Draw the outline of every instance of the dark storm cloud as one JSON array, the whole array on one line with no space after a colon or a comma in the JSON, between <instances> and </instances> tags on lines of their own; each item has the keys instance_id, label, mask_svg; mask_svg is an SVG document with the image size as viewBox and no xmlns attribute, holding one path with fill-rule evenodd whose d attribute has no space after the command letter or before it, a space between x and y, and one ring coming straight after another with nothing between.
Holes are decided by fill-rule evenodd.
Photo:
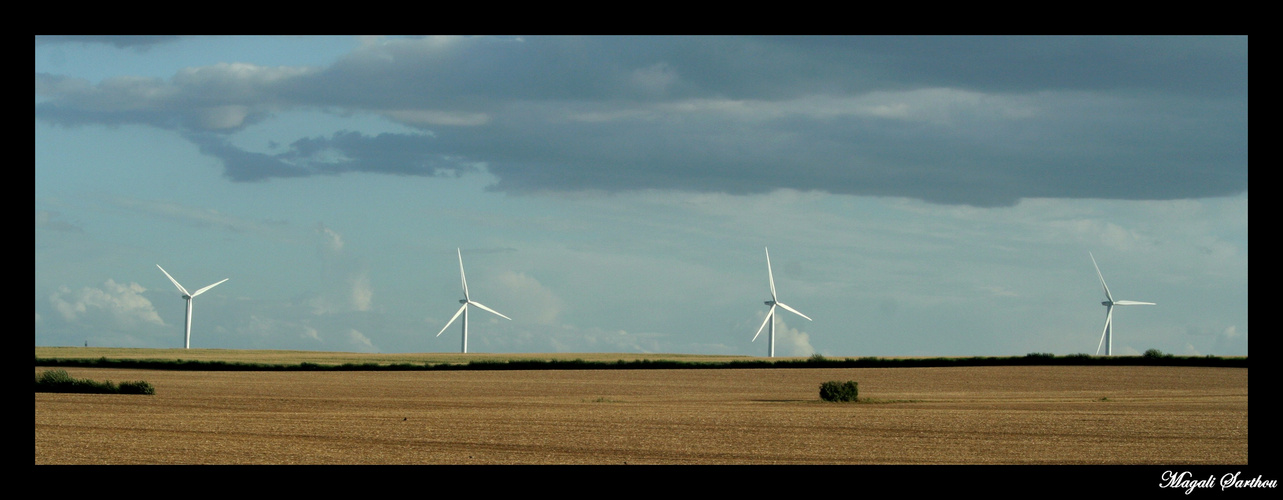
<instances>
[{"instance_id":1,"label":"dark storm cloud","mask_svg":"<svg viewBox=\"0 0 1283 500\"><path fill-rule=\"evenodd\" d=\"M325 68L270 68L230 64L185 70L169 81L121 78L95 85L51 75L37 75L37 118L56 123L140 123L179 130L225 164L228 178L239 181L349 172L431 176L457 174L483 162L499 181L491 188L509 192L660 189L754 193L786 188L850 194L913 197L941 203L1009 205L1024 197L1159 199L1230 195L1247 189L1247 41L1241 37L764 37L536 37L399 40L363 47ZM297 140L286 153L269 155L238 150L220 137L279 111L298 107L377 113L426 133L366 135L355 131Z\"/></svg>"},{"instance_id":2,"label":"dark storm cloud","mask_svg":"<svg viewBox=\"0 0 1283 500\"><path fill-rule=\"evenodd\" d=\"M232 180L240 182L249 182L262 181L274 178L303 177L317 174L316 169L287 162L280 156L245 151L232 145L223 136L207 133L186 133L184 137L197 145L202 153L221 159L225 166L225 175Z\"/></svg>"},{"instance_id":3,"label":"dark storm cloud","mask_svg":"<svg viewBox=\"0 0 1283 500\"><path fill-rule=\"evenodd\" d=\"M936 86L991 92L1034 92L1054 90L1133 90L1143 92L1172 92L1223 97L1236 96L1245 98L1247 93L1247 37L1145 37L1009 36L1005 37L923 36L919 37L863 37L853 38L797 37L783 39L782 43L796 46L800 52L824 55L826 68L843 68L843 61L854 62L876 78L879 85Z\"/></svg>"},{"instance_id":4,"label":"dark storm cloud","mask_svg":"<svg viewBox=\"0 0 1283 500\"><path fill-rule=\"evenodd\" d=\"M202 153L218 158L225 164L225 176L236 182L255 182L276 178L301 177L326 174L331 175L355 172L424 176L457 176L477 168L431 152L432 144L425 136L409 134L381 134L370 138L354 132L342 131L330 137L303 138L292 143L285 153L268 154L245 151L233 146L223 136L207 133L186 133L185 137L199 146Z\"/></svg>"},{"instance_id":5,"label":"dark storm cloud","mask_svg":"<svg viewBox=\"0 0 1283 500\"><path fill-rule=\"evenodd\" d=\"M42 35L35 37L35 44L76 43L86 43L110 45L119 48L129 48L140 51L145 51L153 46L179 40L180 36L154 35Z\"/></svg>"},{"instance_id":6,"label":"dark storm cloud","mask_svg":"<svg viewBox=\"0 0 1283 500\"><path fill-rule=\"evenodd\" d=\"M1193 107L1174 117L1160 101L1121 102L1082 98L1038 103L1042 108L1059 107L1073 111L1054 118L1031 117L1012 121L971 111L937 122L905 120L898 117L783 115L745 124L736 116L721 116L711 112L667 115L657 123L647 120L566 124L543 130L531 122L496 120L483 135L471 129L442 130L437 141L466 157L488 159L490 171L500 178L494 189L509 191L599 189L611 191L648 188L754 193L781 187L862 195L915 197L935 202L988 206L1012 204L1022 197L1061 197L1163 199L1235 194L1246 188L1246 170L1245 123L1238 122L1217 106Z\"/></svg>"}]
</instances>

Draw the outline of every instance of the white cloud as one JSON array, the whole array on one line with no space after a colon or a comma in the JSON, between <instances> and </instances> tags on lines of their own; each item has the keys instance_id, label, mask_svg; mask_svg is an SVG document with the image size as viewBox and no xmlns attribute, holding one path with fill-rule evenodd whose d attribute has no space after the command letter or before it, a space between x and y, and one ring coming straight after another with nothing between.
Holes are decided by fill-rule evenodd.
<instances>
[{"instance_id":1,"label":"white cloud","mask_svg":"<svg viewBox=\"0 0 1283 500\"><path fill-rule=\"evenodd\" d=\"M318 296L313 297L307 301L314 314L321 315L352 311L370 311L374 293L368 271L359 259L347 253L347 243L340 233L322 223L317 223L316 230L318 250L323 266L321 276L327 290Z\"/></svg>"},{"instance_id":2,"label":"white cloud","mask_svg":"<svg viewBox=\"0 0 1283 500\"><path fill-rule=\"evenodd\" d=\"M394 121L414 127L449 126L477 126L486 124L491 121L491 116L485 113L432 110L391 110L381 113Z\"/></svg>"},{"instance_id":3,"label":"white cloud","mask_svg":"<svg viewBox=\"0 0 1283 500\"><path fill-rule=\"evenodd\" d=\"M316 231L322 238L322 249L328 252L337 254L342 251L344 244L342 236L332 229L327 227L322 223L318 223Z\"/></svg>"},{"instance_id":4,"label":"white cloud","mask_svg":"<svg viewBox=\"0 0 1283 500\"><path fill-rule=\"evenodd\" d=\"M555 324L564 306L563 302L557 295L534 278L524 273L510 271L506 271L494 278L496 295L500 295L505 301L504 307L521 317L523 322L531 322L539 324ZM498 306L491 306L503 312Z\"/></svg>"},{"instance_id":5,"label":"white cloud","mask_svg":"<svg viewBox=\"0 0 1283 500\"><path fill-rule=\"evenodd\" d=\"M358 352L378 352L378 348L374 346L371 340L361 332L355 329L350 329L347 335L348 345L353 348Z\"/></svg>"},{"instance_id":6,"label":"white cloud","mask_svg":"<svg viewBox=\"0 0 1283 500\"><path fill-rule=\"evenodd\" d=\"M369 311L371 307L373 292L367 273L362 273L351 278L351 307L357 311Z\"/></svg>"},{"instance_id":7,"label":"white cloud","mask_svg":"<svg viewBox=\"0 0 1283 500\"><path fill-rule=\"evenodd\" d=\"M209 66L183 68L173 78L174 84L184 88L191 88L203 90L220 89L224 91L220 96L226 98L233 97L246 98L258 92L258 87L296 78L317 72L319 68L281 66L267 67L244 63L219 63Z\"/></svg>"},{"instance_id":8,"label":"white cloud","mask_svg":"<svg viewBox=\"0 0 1283 500\"><path fill-rule=\"evenodd\" d=\"M51 303L67 322L92 322L107 319L116 328L126 328L144 324L164 325L151 302L140 294L148 290L137 283L119 284L108 278L101 288L83 287L75 292L64 285L50 296Z\"/></svg>"},{"instance_id":9,"label":"white cloud","mask_svg":"<svg viewBox=\"0 0 1283 500\"><path fill-rule=\"evenodd\" d=\"M1240 336L1237 332L1235 326L1231 325L1222 332L1222 336L1227 339L1234 339Z\"/></svg>"},{"instance_id":10,"label":"white cloud","mask_svg":"<svg viewBox=\"0 0 1283 500\"><path fill-rule=\"evenodd\" d=\"M663 347L665 335L652 333L633 333L623 330L612 330L594 327L586 328L570 325L565 325L549 329L541 329L536 335L527 335L511 344L518 349L533 349L537 351L550 350L554 352L597 352L640 353L671 352Z\"/></svg>"},{"instance_id":11,"label":"white cloud","mask_svg":"<svg viewBox=\"0 0 1283 500\"><path fill-rule=\"evenodd\" d=\"M808 356L816 352L809 339L809 334L798 329L789 327L783 315L787 313L778 309L775 321L775 355L781 357ZM765 326L750 348L751 352L769 353L770 346L769 325ZM761 320L755 324L762 326L765 319L765 311L759 313Z\"/></svg>"},{"instance_id":12,"label":"white cloud","mask_svg":"<svg viewBox=\"0 0 1283 500\"><path fill-rule=\"evenodd\" d=\"M241 105L227 105L211 107L200 111L201 123L202 127L206 129L213 130L233 129L242 126L249 113L249 108Z\"/></svg>"}]
</instances>

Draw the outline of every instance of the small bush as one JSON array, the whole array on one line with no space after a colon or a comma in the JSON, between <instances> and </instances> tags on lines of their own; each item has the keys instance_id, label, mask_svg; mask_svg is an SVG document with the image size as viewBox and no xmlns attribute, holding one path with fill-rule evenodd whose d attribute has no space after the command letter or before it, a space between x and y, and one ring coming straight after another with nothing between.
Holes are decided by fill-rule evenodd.
<instances>
[{"instance_id":1,"label":"small bush","mask_svg":"<svg viewBox=\"0 0 1283 500\"><path fill-rule=\"evenodd\" d=\"M858 383L854 381L838 382L840 381L830 381L820 384L820 396L822 400L833 402L853 402L858 400Z\"/></svg>"},{"instance_id":2,"label":"small bush","mask_svg":"<svg viewBox=\"0 0 1283 500\"><path fill-rule=\"evenodd\" d=\"M119 386L119 394L130 394L155 395L155 388L149 383L145 381L136 381L132 382L122 382Z\"/></svg>"},{"instance_id":3,"label":"small bush","mask_svg":"<svg viewBox=\"0 0 1283 500\"><path fill-rule=\"evenodd\" d=\"M56 385L70 385L76 382L65 370L59 369L43 371L35 380L37 384Z\"/></svg>"},{"instance_id":4,"label":"small bush","mask_svg":"<svg viewBox=\"0 0 1283 500\"><path fill-rule=\"evenodd\" d=\"M1164 353L1158 349L1151 348L1147 350L1143 353L1143 358L1154 359L1170 358L1173 355Z\"/></svg>"}]
</instances>

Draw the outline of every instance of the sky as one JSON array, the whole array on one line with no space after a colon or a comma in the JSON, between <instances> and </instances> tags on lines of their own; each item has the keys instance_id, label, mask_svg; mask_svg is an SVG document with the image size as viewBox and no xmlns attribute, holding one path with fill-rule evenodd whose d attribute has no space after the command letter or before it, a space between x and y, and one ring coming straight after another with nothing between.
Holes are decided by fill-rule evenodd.
<instances>
[{"instance_id":1,"label":"sky","mask_svg":"<svg viewBox=\"0 0 1283 500\"><path fill-rule=\"evenodd\" d=\"M811 318L777 313L776 356L993 356L1097 353L1105 320L1104 294L1092 255L1114 298L1158 304L1114 308L1114 354L1243 355L1248 354L1247 37L804 37L290 36L113 37L37 36L35 40L35 345L182 348L185 301L157 264L190 291L228 279L194 299L191 347L399 353L460 351L460 323L437 335L461 305L460 253L471 298L513 319L471 310L468 351L500 353L604 352L768 355L767 334L753 340L768 311L767 248L778 299Z\"/></svg>"}]
</instances>

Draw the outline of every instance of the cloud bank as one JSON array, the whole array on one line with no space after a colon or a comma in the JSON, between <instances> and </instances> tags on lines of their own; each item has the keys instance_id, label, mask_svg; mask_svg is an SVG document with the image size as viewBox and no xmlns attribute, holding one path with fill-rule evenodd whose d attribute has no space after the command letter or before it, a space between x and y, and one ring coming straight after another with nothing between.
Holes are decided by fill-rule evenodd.
<instances>
[{"instance_id":1,"label":"cloud bank","mask_svg":"<svg viewBox=\"0 0 1283 500\"><path fill-rule=\"evenodd\" d=\"M784 188L856 195L910 197L937 203L1003 207L1028 197L1139 199L1171 199L1234 195L1247 190L1247 39L1243 37L428 37L366 43L326 67L267 67L233 61L181 70L167 80L122 75L96 83L54 74L36 74L36 119L65 126L137 124L175 131L223 163L226 178L242 182L357 173L418 176L458 176L484 169L498 179L490 189L511 193L662 190L750 194ZM344 129L325 136L298 137L282 151L256 152L237 147L229 138L292 110L378 115L414 132L376 134ZM123 48L147 42L103 40Z\"/></svg>"}]
</instances>

